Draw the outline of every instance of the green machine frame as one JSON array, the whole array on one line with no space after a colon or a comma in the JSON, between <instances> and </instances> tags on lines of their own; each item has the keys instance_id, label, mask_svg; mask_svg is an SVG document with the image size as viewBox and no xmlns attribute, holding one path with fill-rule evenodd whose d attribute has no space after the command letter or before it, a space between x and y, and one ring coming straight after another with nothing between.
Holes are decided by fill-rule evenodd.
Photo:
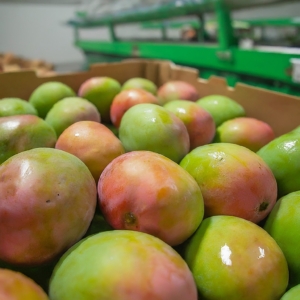
<instances>
[{"instance_id":1,"label":"green machine frame","mask_svg":"<svg viewBox=\"0 0 300 300\"><path fill-rule=\"evenodd\" d=\"M284 48L284 51L275 51L272 47L252 48L246 49L239 47L233 31L233 21L230 14L234 6L224 0L199 0L195 1L182 1L181 5L176 5L176 1L171 1L159 6L154 5L141 9L126 10L121 13L115 13L94 17L90 17L79 13L77 17L67 23L75 28L75 45L84 52L86 56L98 54L108 61L113 61L128 58L166 59L182 65L190 66L200 69L200 77L207 78L213 74L226 77L229 85L233 85L237 82L242 82L294 95L300 96L300 48ZM165 21L176 17L197 16L201 25L203 14L208 12L214 12L218 30L218 40L216 44L207 44L204 40L204 26L198 26L198 42L188 43L181 41L167 41ZM115 33L115 25L135 23L142 23L146 27L151 27L151 22L161 22L159 26L162 31L162 41L126 40L119 40ZM80 39L79 29L83 28L100 27L109 27L111 41L91 40ZM276 26L284 26L289 25L300 26L300 18L291 19L255 21L249 23L259 26L269 25Z\"/></svg>"}]
</instances>

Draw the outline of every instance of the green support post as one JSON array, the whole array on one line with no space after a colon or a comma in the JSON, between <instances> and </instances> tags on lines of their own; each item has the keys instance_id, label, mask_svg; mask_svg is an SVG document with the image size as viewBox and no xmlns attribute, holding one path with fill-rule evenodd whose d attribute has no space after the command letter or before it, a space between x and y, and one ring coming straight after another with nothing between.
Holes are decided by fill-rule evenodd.
<instances>
[{"instance_id":1,"label":"green support post","mask_svg":"<svg viewBox=\"0 0 300 300\"><path fill-rule=\"evenodd\" d=\"M200 25L198 29L197 30L198 41L201 42L205 41L205 30L204 19L203 15L198 15L199 23Z\"/></svg>"},{"instance_id":2,"label":"green support post","mask_svg":"<svg viewBox=\"0 0 300 300\"><path fill-rule=\"evenodd\" d=\"M108 25L111 39L114 43L115 41L116 43L117 39L115 32L114 25L113 23L109 23Z\"/></svg>"},{"instance_id":3,"label":"green support post","mask_svg":"<svg viewBox=\"0 0 300 300\"><path fill-rule=\"evenodd\" d=\"M161 28L162 34L162 38L165 42L167 39L167 29L165 24L163 22Z\"/></svg>"},{"instance_id":4,"label":"green support post","mask_svg":"<svg viewBox=\"0 0 300 300\"><path fill-rule=\"evenodd\" d=\"M233 32L232 21L229 10L223 2L224 1L218 1L216 4L216 14L218 25L218 36L220 48L225 50L230 48L235 45Z\"/></svg>"}]
</instances>

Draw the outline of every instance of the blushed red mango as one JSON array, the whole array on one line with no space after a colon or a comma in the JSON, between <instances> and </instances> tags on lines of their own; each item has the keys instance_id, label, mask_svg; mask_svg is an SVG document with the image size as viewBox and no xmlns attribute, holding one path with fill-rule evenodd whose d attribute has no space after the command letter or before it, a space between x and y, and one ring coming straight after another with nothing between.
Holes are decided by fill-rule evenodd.
<instances>
[{"instance_id":1,"label":"blushed red mango","mask_svg":"<svg viewBox=\"0 0 300 300\"><path fill-rule=\"evenodd\" d=\"M7 269L0 269L0 299L3 300L48 300L49 298L39 285L36 284L33 280L21 273Z\"/></svg>"},{"instance_id":2,"label":"blushed red mango","mask_svg":"<svg viewBox=\"0 0 300 300\"><path fill-rule=\"evenodd\" d=\"M182 100L197 101L199 98L199 94L195 87L192 85L186 82L182 81L169 81L161 86L158 90L157 94L158 96L159 102L162 106L163 105L173 100Z\"/></svg>"},{"instance_id":3,"label":"blushed red mango","mask_svg":"<svg viewBox=\"0 0 300 300\"><path fill-rule=\"evenodd\" d=\"M211 115L205 110L196 104L190 101L178 100L174 100L164 105L164 108L172 112L183 121L188 131L190 139L190 151L197 147L210 143L213 139L215 134L215 123Z\"/></svg>"},{"instance_id":4,"label":"blushed red mango","mask_svg":"<svg viewBox=\"0 0 300 300\"><path fill-rule=\"evenodd\" d=\"M257 152L261 148L270 142L275 138L275 134L273 130L270 125L260 120L254 118L246 117L239 117L241 118L236 118L226 121L219 126L216 131L216 135L214 141L217 142L234 143L246 147L252 151Z\"/></svg>"},{"instance_id":5,"label":"blushed red mango","mask_svg":"<svg viewBox=\"0 0 300 300\"><path fill-rule=\"evenodd\" d=\"M65 251L80 239L87 230L95 213L97 192L95 182L90 172L83 162L73 155L61 150L48 148L36 148L15 155L4 162L0 167L0 260L13 265L36 266L49 262Z\"/></svg>"},{"instance_id":6,"label":"blushed red mango","mask_svg":"<svg viewBox=\"0 0 300 300\"><path fill-rule=\"evenodd\" d=\"M156 97L152 94L151 93L141 89L126 89L118 94L113 100L110 110L110 117L112 122L115 127L119 128L121 120L125 112L131 107L137 104L146 103L158 104L158 101Z\"/></svg>"},{"instance_id":7,"label":"blushed red mango","mask_svg":"<svg viewBox=\"0 0 300 300\"><path fill-rule=\"evenodd\" d=\"M110 116L110 109L112 102L114 98L121 90L121 86L119 82L112 78L108 77L92 77L83 82L78 91L78 96L86 99L92 103L97 107L99 114L100 112L102 122L107 123L111 123Z\"/></svg>"},{"instance_id":8,"label":"blushed red mango","mask_svg":"<svg viewBox=\"0 0 300 300\"><path fill-rule=\"evenodd\" d=\"M176 245L180 244L190 237L202 221L203 215L203 198L199 187L194 179L183 169L176 163L160 154L148 151L134 151L122 155L113 160L105 169L101 175L98 185L99 204L102 212L105 218L112 227L116 229L126 229L139 231L151 234L161 239L170 245Z\"/></svg>"},{"instance_id":9,"label":"blushed red mango","mask_svg":"<svg viewBox=\"0 0 300 300\"><path fill-rule=\"evenodd\" d=\"M83 161L89 169L97 183L100 176L105 167L115 158L124 153L125 151L121 142L114 134L113 132L104 125L97 122L89 121L81 121L75 123L67 128L60 136L57 141L55 148L65 151L74 155Z\"/></svg>"},{"instance_id":10,"label":"blushed red mango","mask_svg":"<svg viewBox=\"0 0 300 300\"><path fill-rule=\"evenodd\" d=\"M276 180L271 170L263 160L254 152L242 146L228 143L216 143L198 147L185 156L179 164L195 178L202 192L204 200L206 216L225 215L236 216L257 223L264 219L274 207L277 197L277 185Z\"/></svg>"}]
</instances>

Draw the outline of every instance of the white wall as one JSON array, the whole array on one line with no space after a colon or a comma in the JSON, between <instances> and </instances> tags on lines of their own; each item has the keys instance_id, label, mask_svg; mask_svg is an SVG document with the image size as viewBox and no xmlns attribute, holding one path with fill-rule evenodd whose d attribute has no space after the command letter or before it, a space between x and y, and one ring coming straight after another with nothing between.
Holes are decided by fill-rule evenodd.
<instances>
[{"instance_id":1,"label":"white wall","mask_svg":"<svg viewBox=\"0 0 300 300\"><path fill-rule=\"evenodd\" d=\"M73 46L73 30L68 26L62 24L74 16L76 5L58 5L36 4L20 4L0 3L0 52L11 52L29 58L38 59L44 59L53 63L66 63L83 61L84 57L79 50Z\"/></svg>"},{"instance_id":2,"label":"white wall","mask_svg":"<svg viewBox=\"0 0 300 300\"><path fill-rule=\"evenodd\" d=\"M283 3L275 4L268 6L264 7L254 8L239 10L233 13L232 16L237 19L247 19L278 18L300 17L300 1L295 1L297 2Z\"/></svg>"},{"instance_id":3,"label":"white wall","mask_svg":"<svg viewBox=\"0 0 300 300\"><path fill-rule=\"evenodd\" d=\"M83 61L84 57L80 51L73 46L73 29L62 24L73 17L77 6L72 4L66 5L53 4L49 5L45 4L24 4L0 3L0 52L10 52L30 58L38 58L47 60L56 64L65 64ZM265 8L255 8L236 12L232 15L238 19L285 17L300 16L300 4L298 0L297 2L290 4L280 4ZM126 26L118 26L117 33L124 37L129 36L137 37L141 35L140 30L136 27L128 25ZM108 39L108 31L105 29L94 29L89 32L83 33L84 37L95 38ZM157 31L155 35L161 35Z\"/></svg>"}]
</instances>

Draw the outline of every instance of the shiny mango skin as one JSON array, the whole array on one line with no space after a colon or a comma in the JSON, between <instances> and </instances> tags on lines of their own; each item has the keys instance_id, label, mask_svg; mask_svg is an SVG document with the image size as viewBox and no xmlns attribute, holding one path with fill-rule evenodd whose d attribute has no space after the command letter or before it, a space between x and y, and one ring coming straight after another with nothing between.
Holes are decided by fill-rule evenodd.
<instances>
[{"instance_id":1,"label":"shiny mango skin","mask_svg":"<svg viewBox=\"0 0 300 300\"><path fill-rule=\"evenodd\" d=\"M154 95L149 92L142 89L127 89L125 90L120 92L113 100L110 111L110 116L112 124L117 128L119 128L121 120L125 112L131 107L137 104L146 103L158 104L158 100L157 99Z\"/></svg>"},{"instance_id":2,"label":"shiny mango skin","mask_svg":"<svg viewBox=\"0 0 300 300\"><path fill-rule=\"evenodd\" d=\"M2 163L9 158L14 155L23 151L35 148L45 147L54 148L55 144L57 140L56 132L54 131L53 127L37 116L33 115L13 115L15 116L1 117L0 120L0 163Z\"/></svg>"},{"instance_id":3,"label":"shiny mango skin","mask_svg":"<svg viewBox=\"0 0 300 300\"><path fill-rule=\"evenodd\" d=\"M224 122L233 118L242 117L246 115L244 108L240 104L228 97L220 95L210 95L201 98L195 103L209 112L212 116L215 122L216 127L220 126Z\"/></svg>"},{"instance_id":4,"label":"shiny mango skin","mask_svg":"<svg viewBox=\"0 0 300 300\"><path fill-rule=\"evenodd\" d=\"M285 291L288 283L289 276L287 263L283 253L273 238L264 230L256 224L240 218L232 216L214 216L203 220L196 232L188 242L185 251L184 258L192 272L198 288L200 299L213 300L221 300L225 299L236 300L252 300L256 299L263 300L272 300L279 299Z\"/></svg>"},{"instance_id":5,"label":"shiny mango skin","mask_svg":"<svg viewBox=\"0 0 300 300\"><path fill-rule=\"evenodd\" d=\"M195 103L191 101L179 100L175 100L165 104L163 107L172 112L183 121L188 131L190 139L190 150L202 145L209 144L213 140L216 130L214 121L211 115L205 110L200 107Z\"/></svg>"},{"instance_id":6,"label":"shiny mango skin","mask_svg":"<svg viewBox=\"0 0 300 300\"><path fill-rule=\"evenodd\" d=\"M280 197L290 193L296 191L300 190L300 132L296 130L280 136L276 138L266 145L260 149L257 153L266 163L271 169L277 181L278 187L278 194Z\"/></svg>"},{"instance_id":7,"label":"shiny mango skin","mask_svg":"<svg viewBox=\"0 0 300 300\"><path fill-rule=\"evenodd\" d=\"M176 115L159 105L145 103L143 104L138 104L130 108L123 116L119 129L119 137L126 151L127 152L132 151L143 150L152 151L163 155L171 159L176 162L178 162L189 152L190 146L189 134L184 124Z\"/></svg>"},{"instance_id":8,"label":"shiny mango skin","mask_svg":"<svg viewBox=\"0 0 300 300\"><path fill-rule=\"evenodd\" d=\"M242 146L228 143L216 143L202 146L193 150L182 159L180 165L194 177L198 184L202 192L205 206L205 216L224 215L236 216L257 223L264 219L272 209L275 204L277 197L277 183L270 169L262 159L254 152Z\"/></svg>"},{"instance_id":9,"label":"shiny mango skin","mask_svg":"<svg viewBox=\"0 0 300 300\"><path fill-rule=\"evenodd\" d=\"M157 93L157 87L153 82L149 80L144 78L135 77L128 80L123 84L121 89L122 91L132 89L142 89L154 95L158 94Z\"/></svg>"},{"instance_id":10,"label":"shiny mango skin","mask_svg":"<svg viewBox=\"0 0 300 300\"><path fill-rule=\"evenodd\" d=\"M159 239L144 233L126 230L114 230L93 235L81 241L64 254L55 268L50 283L49 294L51 300L120 300L181 300L186 299L197 300L197 290L191 273L185 262L178 253L165 243Z\"/></svg>"},{"instance_id":11,"label":"shiny mango skin","mask_svg":"<svg viewBox=\"0 0 300 300\"><path fill-rule=\"evenodd\" d=\"M29 103L35 107L38 112L39 117L44 119L51 108L56 103L64 98L69 97L73 97L77 94L67 85L63 83L54 81L49 81L38 86L31 94L29 99Z\"/></svg>"},{"instance_id":12,"label":"shiny mango skin","mask_svg":"<svg viewBox=\"0 0 300 300\"><path fill-rule=\"evenodd\" d=\"M264 226L264 228L275 240L281 248L287 260L289 268L290 274L290 285L300 284L300 262L299 258L300 246L300 237L299 233L300 223L300 191L296 191L288 194L279 199L268 217Z\"/></svg>"},{"instance_id":13,"label":"shiny mango skin","mask_svg":"<svg viewBox=\"0 0 300 300\"><path fill-rule=\"evenodd\" d=\"M18 98L4 98L0 100L0 117L4 117L14 115L22 115L26 114L33 115L38 115L38 113L34 106L30 103L22 99Z\"/></svg>"},{"instance_id":14,"label":"shiny mango skin","mask_svg":"<svg viewBox=\"0 0 300 300\"><path fill-rule=\"evenodd\" d=\"M203 200L201 192L196 182L189 173L184 170L176 163L162 155L148 151L133 151L118 157L109 164L101 175L98 184L99 206L105 218L112 227L116 229L122 229L135 230L148 233L158 237L167 243L172 246L180 244L193 234L203 219Z\"/></svg>"},{"instance_id":15,"label":"shiny mango skin","mask_svg":"<svg viewBox=\"0 0 300 300\"><path fill-rule=\"evenodd\" d=\"M275 138L275 134L273 130L270 125L262 121L255 118L244 117L240 117L225 121L219 126L216 131L216 135L213 142L219 142L232 143L240 145L246 147L252 151L256 152Z\"/></svg>"},{"instance_id":16,"label":"shiny mango skin","mask_svg":"<svg viewBox=\"0 0 300 300\"><path fill-rule=\"evenodd\" d=\"M297 285L287 291L280 300L297 300L299 299L300 291L300 284Z\"/></svg>"},{"instance_id":17,"label":"shiny mango skin","mask_svg":"<svg viewBox=\"0 0 300 300\"><path fill-rule=\"evenodd\" d=\"M73 124L80 121L88 121L101 122L101 116L98 111L95 105L88 101L82 98L78 97L69 97L63 99L54 105L50 110L47 115L45 119L46 122L53 127L56 132L58 138L63 131Z\"/></svg>"},{"instance_id":18,"label":"shiny mango skin","mask_svg":"<svg viewBox=\"0 0 300 300\"><path fill-rule=\"evenodd\" d=\"M173 100L182 100L195 101L199 98L199 94L196 88L191 84L187 82L178 80L174 80L176 81L171 81L167 82L161 86L159 88L157 94L160 106L161 105L163 105Z\"/></svg>"},{"instance_id":19,"label":"shiny mango skin","mask_svg":"<svg viewBox=\"0 0 300 300\"><path fill-rule=\"evenodd\" d=\"M108 77L92 77L81 84L78 92L78 96L86 99L95 105L100 113L102 122L107 123L111 123L110 116L110 109L112 102L114 98L121 90L121 86L119 82L112 78Z\"/></svg>"},{"instance_id":20,"label":"shiny mango skin","mask_svg":"<svg viewBox=\"0 0 300 300\"><path fill-rule=\"evenodd\" d=\"M48 148L36 148L19 153L5 161L0 167L0 259L12 265L29 266L38 266L51 261L78 241L86 232L94 215L97 201L97 191L95 181L85 164L78 158L64 151Z\"/></svg>"},{"instance_id":21,"label":"shiny mango skin","mask_svg":"<svg viewBox=\"0 0 300 300\"><path fill-rule=\"evenodd\" d=\"M36 284L33 280L21 273L7 269L0 269L0 299L3 300L47 300L49 299L47 295L40 286Z\"/></svg>"}]
</instances>

